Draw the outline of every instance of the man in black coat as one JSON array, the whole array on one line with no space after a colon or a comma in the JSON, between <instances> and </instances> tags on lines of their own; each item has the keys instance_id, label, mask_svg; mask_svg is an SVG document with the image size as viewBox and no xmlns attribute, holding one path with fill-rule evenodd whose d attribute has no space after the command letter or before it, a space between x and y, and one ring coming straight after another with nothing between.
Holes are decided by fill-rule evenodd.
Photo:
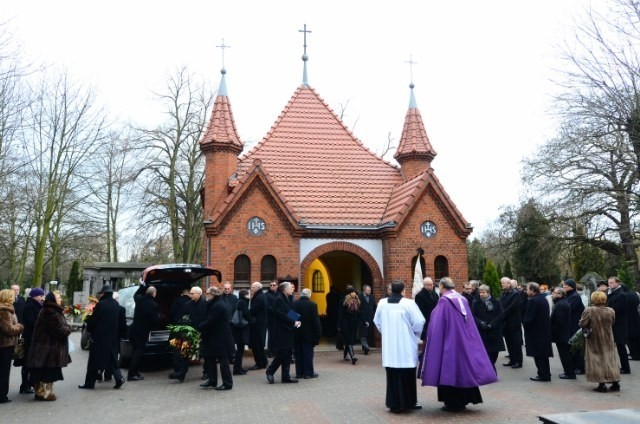
<instances>
[{"instance_id":1,"label":"man in black coat","mask_svg":"<svg viewBox=\"0 0 640 424\"><path fill-rule=\"evenodd\" d=\"M120 388L125 382L118 365L117 353L119 349L120 321L120 306L117 301L113 299L113 288L109 285L104 285L101 290L101 296L92 313L87 320L87 329L90 334L91 339L87 369L84 385L77 386L82 389L94 389L98 371L110 369L115 379L115 389Z\"/></svg>"},{"instance_id":2,"label":"man in black coat","mask_svg":"<svg viewBox=\"0 0 640 424\"><path fill-rule=\"evenodd\" d=\"M130 330L130 340L132 344L133 350L127 378L128 381L137 381L145 379L139 374L139 367L141 360L150 332L159 319L159 309L155 297L157 293L157 289L152 286L147 287L142 281L140 286L134 295L135 307L133 319Z\"/></svg>"},{"instance_id":3,"label":"man in black coat","mask_svg":"<svg viewBox=\"0 0 640 424\"><path fill-rule=\"evenodd\" d=\"M251 316L249 332L249 346L254 357L255 365L249 368L251 370L265 369L268 364L265 348L268 320L268 303L266 295L262 290L263 285L259 282L254 282L250 288L251 296L249 304L249 311Z\"/></svg>"},{"instance_id":4,"label":"man in black coat","mask_svg":"<svg viewBox=\"0 0 640 424\"><path fill-rule=\"evenodd\" d=\"M193 286L189 292L190 300L184 305L184 311L180 324L187 325L197 329L207 316L207 303L202 294L202 289L197 286ZM174 362L174 370L169 376L170 379L176 379L183 383L189 368L189 358L185 358L178 353L173 356Z\"/></svg>"},{"instance_id":5,"label":"man in black coat","mask_svg":"<svg viewBox=\"0 0 640 424\"><path fill-rule=\"evenodd\" d=\"M636 291L632 290L626 290L627 302L627 311L628 325L627 332L628 338L627 343L629 350L629 355L631 360L640 360L640 297Z\"/></svg>"},{"instance_id":6,"label":"man in black coat","mask_svg":"<svg viewBox=\"0 0 640 424\"><path fill-rule=\"evenodd\" d=\"M318 311L317 304L310 300L311 290L306 288L301 291L299 299L293 302L291 306L300 316L301 326L294 331L294 339L295 345L294 349L295 355L296 378L301 378L307 379L319 377L314 370L313 360L314 352L314 346L319 343L321 335L321 326Z\"/></svg>"},{"instance_id":7,"label":"man in black coat","mask_svg":"<svg viewBox=\"0 0 640 424\"><path fill-rule=\"evenodd\" d=\"M628 300L619 280L617 277L609 277L608 282L609 289L607 301L607 306L611 308L615 311L615 320L612 328L615 342L619 357L621 366L620 371L621 374L630 374L630 367L629 360L626 348L627 338L627 304Z\"/></svg>"},{"instance_id":8,"label":"man in black coat","mask_svg":"<svg viewBox=\"0 0 640 424\"><path fill-rule=\"evenodd\" d=\"M267 355L270 359L274 354L274 350L272 344L272 336L271 338L273 323L274 324L272 310L273 312L273 305L277 297L278 291L278 282L274 280L270 282L269 288L266 292L267 310L267 327L268 331L267 348Z\"/></svg>"},{"instance_id":9,"label":"man in black coat","mask_svg":"<svg viewBox=\"0 0 640 424\"><path fill-rule=\"evenodd\" d=\"M15 299L13 304L15 313L18 319L18 322L22 324L23 322L23 312L26 305L26 301L23 296L20 295L20 285L12 285L11 288L15 294Z\"/></svg>"},{"instance_id":10,"label":"man in black coat","mask_svg":"<svg viewBox=\"0 0 640 424\"><path fill-rule=\"evenodd\" d=\"M579 328L578 323L585 308L581 298L576 289L576 282L572 279L566 279L563 283L563 288L566 293L566 300L570 307L571 311L570 334L573 335L577 332ZM578 351L572 355L572 360L576 374L584 374L585 370L584 359L584 353Z\"/></svg>"},{"instance_id":11,"label":"man in black coat","mask_svg":"<svg viewBox=\"0 0 640 424\"><path fill-rule=\"evenodd\" d=\"M373 327L374 329L373 320L375 314L376 306L375 300L372 294L372 288L368 285L363 285L362 291L359 295L360 303L360 318L359 333L362 350L365 355L368 355L370 348L370 342L373 343Z\"/></svg>"},{"instance_id":12,"label":"man in black coat","mask_svg":"<svg viewBox=\"0 0 640 424\"><path fill-rule=\"evenodd\" d=\"M504 322L503 333L507 350L509 354L509 362L502 365L509 366L513 368L522 368L522 314L522 310L520 300L520 295L518 291L512 287L510 278L504 277L501 280L502 290L500 301L502 305L504 316Z\"/></svg>"},{"instance_id":13,"label":"man in black coat","mask_svg":"<svg viewBox=\"0 0 640 424\"><path fill-rule=\"evenodd\" d=\"M551 314L550 319L552 340L556 345L564 373L559 375L559 379L576 379L575 371L570 351L569 341L573 333L570 332L571 322L571 308L566 299L566 293L564 289L559 287L554 289L551 295L554 305Z\"/></svg>"},{"instance_id":14,"label":"man in black coat","mask_svg":"<svg viewBox=\"0 0 640 424\"><path fill-rule=\"evenodd\" d=\"M201 342L202 352L205 362L205 371L208 377L208 381L199 385L204 388L213 387L217 390L231 390L233 386L233 381L231 372L229 359L233 354L233 348L234 344L230 326L230 315L226 303L222 298L222 294L217 287L214 286L209 288L207 292L211 299L207 303L207 317L196 327L201 333ZM221 386L217 386L217 363L219 363L222 382Z\"/></svg>"},{"instance_id":15,"label":"man in black coat","mask_svg":"<svg viewBox=\"0 0 640 424\"><path fill-rule=\"evenodd\" d=\"M435 286L433 280L429 277L423 278L423 288L415 295L415 301L425 319L424 327L421 336L421 340L425 339L427 329L429 324L431 313L436 306L439 300L439 296L435 290Z\"/></svg>"},{"instance_id":16,"label":"man in black coat","mask_svg":"<svg viewBox=\"0 0 640 424\"><path fill-rule=\"evenodd\" d=\"M545 296L540 293L540 286L536 283L529 283L527 286L527 293L529 297L528 303L522 321L524 329L526 352L527 356L533 357L537 370L537 375L529 380L540 382L546 382L551 381L549 358L553 357L549 308L549 304Z\"/></svg>"},{"instance_id":17,"label":"man in black coat","mask_svg":"<svg viewBox=\"0 0 640 424\"><path fill-rule=\"evenodd\" d=\"M293 294L294 288L293 284L289 282L283 282L280 285L272 307L272 332L269 336L272 340L272 347L274 351L274 358L266 371L267 380L270 384L274 384L274 375L278 368L282 367L281 376L282 383L298 383L298 380L290 377L290 367L292 350L294 346L294 328L299 328L301 325L301 321L292 317L293 314L297 315L294 310L291 315L291 306L289 302L289 297Z\"/></svg>"}]
</instances>

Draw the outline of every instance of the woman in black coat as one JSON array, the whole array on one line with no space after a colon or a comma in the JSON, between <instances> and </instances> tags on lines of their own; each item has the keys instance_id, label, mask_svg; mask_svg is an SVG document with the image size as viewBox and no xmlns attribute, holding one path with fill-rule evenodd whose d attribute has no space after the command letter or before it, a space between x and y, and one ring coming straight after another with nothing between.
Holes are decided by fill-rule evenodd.
<instances>
[{"instance_id":1,"label":"woman in black coat","mask_svg":"<svg viewBox=\"0 0 640 424\"><path fill-rule=\"evenodd\" d=\"M64 380L61 369L71 363L68 346L68 338L71 333L71 328L64 317L60 294L49 292L46 297L41 311L36 322L27 359L27 364L31 374L31 383L35 388L35 399L45 401L56 401L56 396L53 392L53 382Z\"/></svg>"},{"instance_id":2,"label":"woman in black coat","mask_svg":"<svg viewBox=\"0 0 640 424\"><path fill-rule=\"evenodd\" d=\"M208 288L207 292L211 297L207 305L208 314L206 318L197 328L201 333L201 346L202 352L205 362L204 366L206 374L208 375L208 381L202 384L201 387L215 387L216 390L232 390L233 382L229 363L229 359L233 354L233 338L231 333L229 312L226 304L221 297L222 293L216 286ZM216 360L219 364L222 381L222 385L217 386L217 371Z\"/></svg>"},{"instance_id":3,"label":"woman in black coat","mask_svg":"<svg viewBox=\"0 0 640 424\"><path fill-rule=\"evenodd\" d=\"M24 330L22 334L24 341L24 354L23 359L14 361L14 366L22 366L21 372L22 382L19 390L21 394L30 394L35 393L30 382L30 372L26 364L26 358L28 357L32 334L34 330L37 318L43 306L44 292L41 288L33 288L30 292L23 311L23 320Z\"/></svg>"},{"instance_id":4,"label":"woman in black coat","mask_svg":"<svg viewBox=\"0 0 640 424\"><path fill-rule=\"evenodd\" d=\"M240 312L247 324L242 327L231 325L232 333L235 344L235 354L233 372L234 375L243 375L247 373L247 370L242 368L242 361L245 347L249 342L249 326L248 324L251 320L251 315L248 309L249 293L246 289L239 290L239 297L236 306L236 310Z\"/></svg>"},{"instance_id":5,"label":"woman in black coat","mask_svg":"<svg viewBox=\"0 0 640 424\"><path fill-rule=\"evenodd\" d=\"M357 361L353 346L357 341L357 333L361 318L360 311L360 301L355 290L352 286L348 286L346 290L346 295L339 311L339 327L343 340L344 345L343 350L343 359L347 361L347 355L349 355L353 366Z\"/></svg>"},{"instance_id":6,"label":"woman in black coat","mask_svg":"<svg viewBox=\"0 0 640 424\"><path fill-rule=\"evenodd\" d=\"M500 301L491 296L489 285L481 285L478 290L479 295L479 299L472 304L472 312L485 348L495 371L495 364L500 352L505 350L502 332L502 325L504 316L502 306Z\"/></svg>"}]
</instances>

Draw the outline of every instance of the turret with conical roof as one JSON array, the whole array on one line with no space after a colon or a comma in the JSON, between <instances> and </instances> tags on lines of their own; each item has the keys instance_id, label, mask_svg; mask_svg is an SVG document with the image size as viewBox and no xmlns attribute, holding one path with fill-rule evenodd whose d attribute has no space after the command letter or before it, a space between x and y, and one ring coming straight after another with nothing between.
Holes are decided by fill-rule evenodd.
<instances>
[{"instance_id":1,"label":"turret with conical roof","mask_svg":"<svg viewBox=\"0 0 640 424\"><path fill-rule=\"evenodd\" d=\"M419 174L428 170L431 166L431 162L437 154L431 145L425 129L423 121L417 105L414 93L414 84L410 83L410 97L409 108L406 115L400 142L394 157L401 166L401 171L405 180L409 180Z\"/></svg>"},{"instance_id":2,"label":"turret with conical roof","mask_svg":"<svg viewBox=\"0 0 640 424\"><path fill-rule=\"evenodd\" d=\"M204 154L206 163L205 168L204 217L205 221L211 216L217 204L227 196L229 185L228 181L229 177L235 174L238 161L238 155L243 151L243 144L237 132L229 99L227 95L226 81L225 79L226 71L223 66L221 73L221 82L208 125L208 129L200 141L200 148Z\"/></svg>"}]
</instances>

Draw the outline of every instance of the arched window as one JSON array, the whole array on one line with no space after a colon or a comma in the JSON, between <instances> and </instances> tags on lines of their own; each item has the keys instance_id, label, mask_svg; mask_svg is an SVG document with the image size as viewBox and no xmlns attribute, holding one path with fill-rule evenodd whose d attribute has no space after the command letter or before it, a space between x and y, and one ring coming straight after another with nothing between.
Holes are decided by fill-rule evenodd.
<instances>
[{"instance_id":1,"label":"arched window","mask_svg":"<svg viewBox=\"0 0 640 424\"><path fill-rule=\"evenodd\" d=\"M436 281L440 279L449 275L448 265L448 261L446 257L442 256L437 256L434 261L434 272Z\"/></svg>"},{"instance_id":2,"label":"arched window","mask_svg":"<svg viewBox=\"0 0 640 424\"><path fill-rule=\"evenodd\" d=\"M414 277L417 256L414 256L411 261L410 277L410 281L413 281ZM420 258L420 265L423 278L427 276L426 271L427 271L426 266L425 260L421 255Z\"/></svg>"},{"instance_id":3,"label":"arched window","mask_svg":"<svg viewBox=\"0 0 640 424\"><path fill-rule=\"evenodd\" d=\"M250 277L251 261L247 255L240 255L235 259L234 266L234 283L237 284L248 285L250 282Z\"/></svg>"},{"instance_id":4,"label":"arched window","mask_svg":"<svg viewBox=\"0 0 640 424\"><path fill-rule=\"evenodd\" d=\"M322 273L320 271L316 270L313 274L312 279L312 291L315 292L324 293L325 289L324 281L324 277Z\"/></svg>"},{"instance_id":5,"label":"arched window","mask_svg":"<svg viewBox=\"0 0 640 424\"><path fill-rule=\"evenodd\" d=\"M270 255L266 255L262 258L261 265L261 282L268 282L276 280L277 271L276 258Z\"/></svg>"}]
</instances>

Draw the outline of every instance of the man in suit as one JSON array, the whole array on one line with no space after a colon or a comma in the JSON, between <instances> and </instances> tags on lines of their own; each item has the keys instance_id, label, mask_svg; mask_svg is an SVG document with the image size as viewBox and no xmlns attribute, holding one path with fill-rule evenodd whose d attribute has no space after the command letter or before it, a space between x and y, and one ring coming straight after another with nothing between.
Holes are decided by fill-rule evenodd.
<instances>
[{"instance_id":1,"label":"man in suit","mask_svg":"<svg viewBox=\"0 0 640 424\"><path fill-rule=\"evenodd\" d=\"M570 332L571 320L571 309L566 299L566 293L564 289L559 287L554 289L551 295L554 305L550 318L551 328L552 340L556 345L560 359L564 372L558 376L561 379L576 379L574 368L570 352L569 340L573 334Z\"/></svg>"},{"instance_id":2,"label":"man in suit","mask_svg":"<svg viewBox=\"0 0 640 424\"><path fill-rule=\"evenodd\" d=\"M311 290L306 288L301 291L300 298L292 303L292 309L300 315L301 326L294 331L294 343L296 378L300 378L309 379L318 377L314 370L313 360L314 352L314 346L318 344L321 336L321 328L317 305L310 300L311 294Z\"/></svg>"},{"instance_id":3,"label":"man in suit","mask_svg":"<svg viewBox=\"0 0 640 424\"><path fill-rule=\"evenodd\" d=\"M145 379L139 374L139 365L148 339L149 333L159 319L158 305L155 300L157 290L154 286L147 287L142 281L140 287L134 295L135 307L131 331L130 339L133 349L127 380L130 381L137 381Z\"/></svg>"},{"instance_id":4,"label":"man in suit","mask_svg":"<svg viewBox=\"0 0 640 424\"><path fill-rule=\"evenodd\" d=\"M259 282L253 282L250 288L251 296L249 306L249 311L251 316L249 332L249 346L254 357L255 365L248 369L253 370L263 369L267 367L268 363L267 357L265 351L265 346L267 330L268 316L268 303L266 295L262 290L263 285Z\"/></svg>"},{"instance_id":5,"label":"man in suit","mask_svg":"<svg viewBox=\"0 0 640 424\"><path fill-rule=\"evenodd\" d=\"M368 355L370 348L370 341L373 341L373 320L376 308L376 304L372 294L372 288L368 285L363 285L362 291L359 295L360 301L360 325L359 331L362 350L365 355Z\"/></svg>"},{"instance_id":6,"label":"man in suit","mask_svg":"<svg viewBox=\"0 0 640 424\"><path fill-rule=\"evenodd\" d=\"M436 306L439 300L439 296L435 291L435 286L433 280L429 277L423 278L423 288L415 295L415 302L419 308L425 320L424 328L421 334L421 340L424 341L430 318L431 313Z\"/></svg>"},{"instance_id":7,"label":"man in suit","mask_svg":"<svg viewBox=\"0 0 640 424\"><path fill-rule=\"evenodd\" d=\"M270 384L274 384L274 375L278 368L282 367L281 376L282 383L298 383L298 380L290 377L290 370L291 356L294 343L294 328L299 328L301 325L301 320L292 318L290 312L291 308L289 297L293 294L294 288L293 284L289 282L283 282L280 285L272 307L272 332L269 337L272 338L272 345L274 352L274 358L271 363L267 368L266 373L267 380Z\"/></svg>"},{"instance_id":8,"label":"man in suit","mask_svg":"<svg viewBox=\"0 0 640 424\"><path fill-rule=\"evenodd\" d=\"M630 367L629 360L626 348L627 338L627 298L621 285L620 280L616 277L609 277L608 281L609 291L608 290L607 306L611 308L615 311L615 320L612 328L615 342L619 357L621 366L620 371L621 374L630 374Z\"/></svg>"},{"instance_id":9,"label":"man in suit","mask_svg":"<svg viewBox=\"0 0 640 424\"><path fill-rule=\"evenodd\" d=\"M506 276L501 279L502 292L500 298L504 314L504 322L503 333L507 350L509 354L509 362L502 365L509 366L513 368L522 368L522 324L521 317L522 311L519 292L512 287L511 280Z\"/></svg>"},{"instance_id":10,"label":"man in suit","mask_svg":"<svg viewBox=\"0 0 640 424\"><path fill-rule=\"evenodd\" d=\"M120 306L117 301L113 299L113 289L109 284L102 286L100 299L94 308L92 313L87 320L87 329L91 337L91 341L84 385L77 386L81 389L94 389L97 376L99 370L103 370L110 369L115 379L115 389L119 389L125 382L118 365L118 360L117 358L119 346L120 324Z\"/></svg>"},{"instance_id":11,"label":"man in suit","mask_svg":"<svg viewBox=\"0 0 640 424\"><path fill-rule=\"evenodd\" d=\"M527 293L529 297L528 303L522 321L524 329L526 352L527 356L533 357L537 370L537 375L529 380L540 382L546 382L551 381L549 358L553 357L549 308L549 304L544 295L540 293L540 288L538 284L532 282L527 285Z\"/></svg>"}]
</instances>

